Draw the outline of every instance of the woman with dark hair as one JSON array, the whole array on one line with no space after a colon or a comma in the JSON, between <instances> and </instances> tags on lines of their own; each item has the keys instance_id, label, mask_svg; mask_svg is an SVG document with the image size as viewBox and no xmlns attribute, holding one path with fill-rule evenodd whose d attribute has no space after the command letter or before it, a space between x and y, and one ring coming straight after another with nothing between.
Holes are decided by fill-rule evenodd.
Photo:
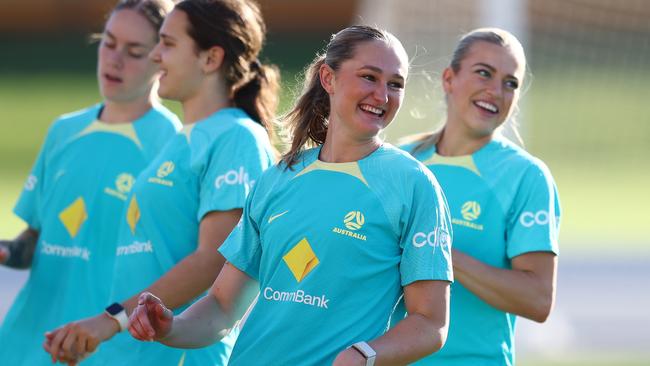
<instances>
[{"instance_id":1,"label":"woman with dark hair","mask_svg":"<svg viewBox=\"0 0 650 366\"><path fill-rule=\"evenodd\" d=\"M383 142L378 135L392 121L402 102L408 67L407 55L399 41L392 34L370 27L352 26L333 36L324 54L317 57L308 69L304 92L288 116L293 138L290 151L285 154L281 163L264 173L247 199L242 221L220 249L227 262L208 294L176 317L152 293L143 293L130 319L129 331L139 340L156 340L169 346L190 348L208 345L221 337L222 332L232 326L235 308L243 286L252 279L259 281L260 296L247 315L228 365L367 365L406 364L440 349L447 337L449 284L452 278L450 257L451 233L446 203L435 178L425 167L402 151ZM403 294L410 315L385 334L393 308Z\"/></svg>"},{"instance_id":2,"label":"woman with dark hair","mask_svg":"<svg viewBox=\"0 0 650 366\"><path fill-rule=\"evenodd\" d=\"M49 363L47 355L41 351L41 338L44 332L66 322L91 315L109 300L110 288L96 285L112 282L113 262L120 216L135 177L142 171L180 127L178 118L161 105L156 97L158 66L146 57L157 42L157 32L173 3L161 0L125 0L118 3L108 18L99 41L97 67L97 76L102 102L86 109L61 116L50 127L47 136L14 210L29 227L14 240L0 241L0 263L13 268L31 268L30 276L7 315L0 332L0 363L8 365L44 365Z\"/></svg>"},{"instance_id":3,"label":"woman with dark hair","mask_svg":"<svg viewBox=\"0 0 650 366\"><path fill-rule=\"evenodd\" d=\"M501 136L500 130L516 109L526 69L526 60L522 45L511 33L497 28L481 28L470 32L462 37L441 79L447 103L446 122L439 131L426 134L404 148L425 164L439 179L447 197L451 211L454 234L453 266L457 281L452 285L451 324L447 346L440 352L422 361L417 365L514 365L514 332L517 315L542 323L548 317L554 301L556 281L560 208L556 187L550 172L543 162Z\"/></svg>"},{"instance_id":4,"label":"woman with dark hair","mask_svg":"<svg viewBox=\"0 0 650 366\"><path fill-rule=\"evenodd\" d=\"M123 302L109 305L105 313L61 327L47 336L46 349L58 360L72 362L126 328L127 316L137 304L137 295L145 290L155 294L171 308L180 311L190 304L213 283L225 260L216 250L239 221L247 195L264 169L274 164L275 156L269 137L273 131L272 123L277 102L277 74L274 68L260 64L258 56L264 42L265 28L257 5L245 0L187 0L177 4L160 29L160 42L149 56L159 65L162 72L159 91L160 97L180 101L184 112L184 128L139 176L128 199L118 242L112 299ZM233 340L228 339L211 347L187 352L152 343L137 342L126 334L119 334L88 360L98 364L119 365L219 365L226 364Z\"/></svg>"}]
</instances>

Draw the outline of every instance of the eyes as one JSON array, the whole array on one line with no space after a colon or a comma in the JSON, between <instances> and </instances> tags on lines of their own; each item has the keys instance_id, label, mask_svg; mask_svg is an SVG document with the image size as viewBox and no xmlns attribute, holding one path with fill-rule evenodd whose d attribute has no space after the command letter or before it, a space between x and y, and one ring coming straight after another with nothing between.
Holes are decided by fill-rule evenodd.
<instances>
[{"instance_id":1,"label":"eyes","mask_svg":"<svg viewBox=\"0 0 650 366\"><path fill-rule=\"evenodd\" d=\"M400 81L391 80L386 84L392 89L398 91L400 91L404 89L404 83ZM363 73L359 75L362 79L368 80L366 81L373 83L378 82L379 78L375 74L371 73Z\"/></svg>"},{"instance_id":2,"label":"eyes","mask_svg":"<svg viewBox=\"0 0 650 366\"><path fill-rule=\"evenodd\" d=\"M139 45L127 45L126 48L126 55L134 59L142 59L148 56L149 51L146 47ZM118 44L115 39L109 36L104 35L101 40L100 46L111 50L115 50L118 48Z\"/></svg>"},{"instance_id":3,"label":"eyes","mask_svg":"<svg viewBox=\"0 0 650 366\"><path fill-rule=\"evenodd\" d=\"M513 91L518 89L519 87L519 81L513 78L509 78L505 80L504 79L504 84L508 89L513 90ZM494 76L490 70L482 68L480 68L473 71L483 79L490 79Z\"/></svg>"}]
</instances>

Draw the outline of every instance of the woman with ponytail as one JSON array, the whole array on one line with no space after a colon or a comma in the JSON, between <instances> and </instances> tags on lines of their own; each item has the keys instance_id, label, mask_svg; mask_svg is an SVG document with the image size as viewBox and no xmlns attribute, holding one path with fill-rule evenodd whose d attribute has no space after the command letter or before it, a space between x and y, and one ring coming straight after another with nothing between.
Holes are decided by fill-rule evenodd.
<instances>
[{"instance_id":1,"label":"woman with ponytail","mask_svg":"<svg viewBox=\"0 0 650 366\"><path fill-rule=\"evenodd\" d=\"M400 42L392 34L370 27L352 26L333 36L325 52L309 67L303 93L287 117L294 141L282 162L266 171L247 200L241 222L220 249L227 262L208 294L181 314L174 316L155 295L144 293L130 319L129 332L140 340L155 340L174 347L188 348L205 346L220 338L223 331L230 328L237 317L233 313L243 286L253 279L259 281L260 297L247 315L229 362L233 366L264 365L378 365L407 364L440 349L445 342L448 320L449 283L452 279L450 258L451 226L444 197L433 175L422 165L402 151L382 141L378 135L393 119L401 104L408 70L407 56ZM392 330L385 332L394 306L403 295L410 314Z\"/></svg>"},{"instance_id":2,"label":"woman with ponytail","mask_svg":"<svg viewBox=\"0 0 650 366\"><path fill-rule=\"evenodd\" d=\"M47 335L46 348L56 360L74 363L101 343L115 336L87 361L91 364L115 365L225 365L237 332L233 331L220 343L203 349L187 351L170 348L156 343L137 342L122 331L126 328L127 317L137 305L137 295L145 290L154 294L170 308L180 312L213 284L225 261L217 250L240 219L246 197L263 171L274 163L275 153L270 141L278 90L276 69L259 63L258 56L264 42L265 28L258 7L247 0L187 0L177 4L163 24L160 33L160 41L150 55L162 71L159 93L162 98L181 101L185 120L183 129L139 176L127 201L117 246L112 301L118 301L97 316L68 324Z\"/></svg>"}]
</instances>

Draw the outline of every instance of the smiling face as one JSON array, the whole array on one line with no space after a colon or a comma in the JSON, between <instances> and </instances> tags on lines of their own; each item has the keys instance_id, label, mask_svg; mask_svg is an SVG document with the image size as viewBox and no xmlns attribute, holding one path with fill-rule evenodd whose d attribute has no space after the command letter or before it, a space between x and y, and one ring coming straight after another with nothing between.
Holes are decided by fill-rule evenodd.
<instances>
[{"instance_id":1,"label":"smiling face","mask_svg":"<svg viewBox=\"0 0 650 366\"><path fill-rule=\"evenodd\" d=\"M330 96L330 128L343 131L353 139L362 140L374 137L391 122L401 106L404 95L404 86L408 71L408 63L406 54L401 45L373 40L356 45L353 57L341 63L338 70L334 70L326 64L321 67L321 84Z\"/></svg>"},{"instance_id":2,"label":"smiling face","mask_svg":"<svg viewBox=\"0 0 650 366\"><path fill-rule=\"evenodd\" d=\"M201 52L197 52L195 43L188 33L189 22L187 14L183 11L176 9L167 16L160 30L160 40L150 55L151 60L158 64L161 70L160 85L158 91L159 96L163 98L181 101L187 100L197 93L204 78L204 74L201 65Z\"/></svg>"},{"instance_id":3,"label":"smiling face","mask_svg":"<svg viewBox=\"0 0 650 366\"><path fill-rule=\"evenodd\" d=\"M128 103L144 97L148 97L157 76L157 66L149 60L147 56L156 43L156 31L147 19L132 9L124 9L113 12L106 24L98 49L98 64L97 71L100 90L103 97L107 100L119 103Z\"/></svg>"},{"instance_id":4,"label":"smiling face","mask_svg":"<svg viewBox=\"0 0 650 366\"><path fill-rule=\"evenodd\" d=\"M518 100L519 94L519 86L523 80L525 69L525 62L522 54L514 52L512 48L486 42L480 41L473 44L469 49L466 55L461 61L458 70L454 70L450 67L443 72L443 87L447 96L448 112L448 123L454 125L475 138L482 138L491 135L510 115Z\"/></svg>"}]
</instances>

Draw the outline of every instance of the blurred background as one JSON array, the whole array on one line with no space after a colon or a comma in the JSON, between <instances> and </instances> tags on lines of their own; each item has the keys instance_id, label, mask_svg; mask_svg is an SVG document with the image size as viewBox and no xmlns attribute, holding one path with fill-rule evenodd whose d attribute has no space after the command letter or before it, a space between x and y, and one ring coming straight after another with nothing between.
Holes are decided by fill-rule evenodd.
<instances>
[{"instance_id":1,"label":"blurred background","mask_svg":"<svg viewBox=\"0 0 650 366\"><path fill-rule=\"evenodd\" d=\"M548 321L542 325L520 319L517 329L518 365L650 365L650 159L650 0L265 0L260 2L269 28L268 41L262 60L277 64L283 72L284 86L282 109L286 111L296 91L301 70L326 43L331 33L347 25L358 23L376 25L394 32L404 43L413 63L405 103L395 122L385 132L389 143L409 134L434 129L445 113L439 78L460 35L478 26L499 26L515 33L526 47L530 71L518 118L525 148L546 162L557 181L563 210L557 306ZM11 210L50 124L58 115L83 108L100 100L95 79L96 46L88 41L90 33L101 31L106 12L114 5L114 0L1 0L0 11L0 237L14 237L24 226ZM0 268L0 320L29 273ZM179 105L165 102L174 110L180 114Z\"/></svg>"}]
</instances>

